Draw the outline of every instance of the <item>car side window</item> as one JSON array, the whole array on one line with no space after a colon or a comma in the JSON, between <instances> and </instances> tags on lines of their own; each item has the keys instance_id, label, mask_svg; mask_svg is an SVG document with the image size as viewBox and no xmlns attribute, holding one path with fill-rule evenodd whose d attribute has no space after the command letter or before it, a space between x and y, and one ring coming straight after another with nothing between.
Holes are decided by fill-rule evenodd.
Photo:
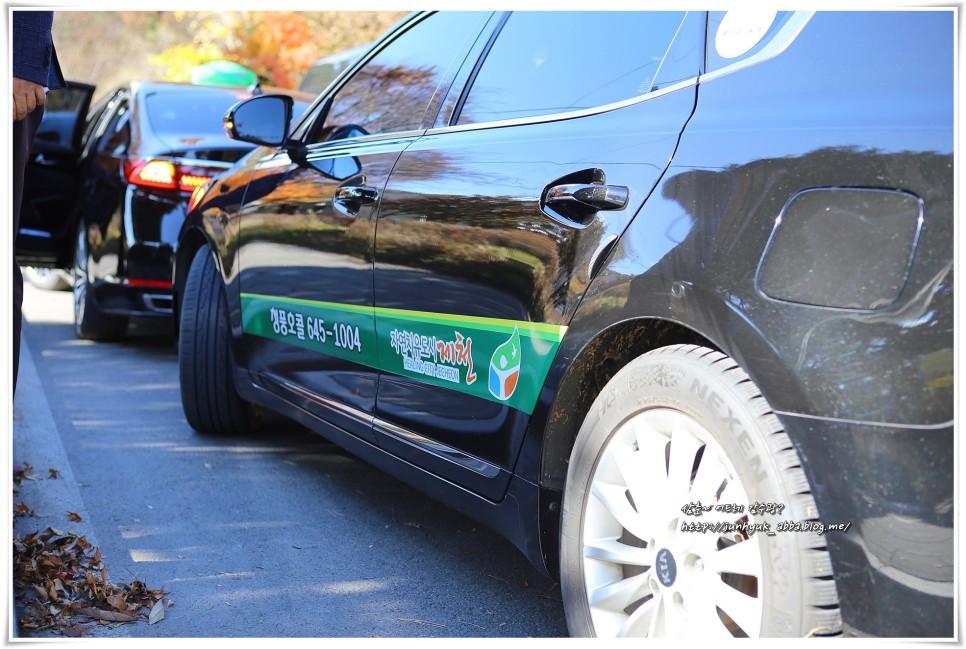
<instances>
[{"instance_id":1,"label":"car side window","mask_svg":"<svg viewBox=\"0 0 966 649\"><path fill-rule=\"evenodd\" d=\"M81 145L82 150L85 151L85 155L89 152L89 148L103 132L105 127L104 118L114 104L118 97L122 96L122 91L116 91L112 94L106 95L99 100L95 106L90 109L85 121L84 134L82 138ZM100 134L97 132L100 127Z\"/></svg>"},{"instance_id":2,"label":"car side window","mask_svg":"<svg viewBox=\"0 0 966 649\"><path fill-rule=\"evenodd\" d=\"M479 69L457 118L457 124L469 124L568 112L600 106L652 92L670 46L685 18L686 12L653 11L627 12L514 12L508 18Z\"/></svg>"},{"instance_id":3,"label":"car side window","mask_svg":"<svg viewBox=\"0 0 966 649\"><path fill-rule=\"evenodd\" d=\"M437 93L445 83L452 65L462 62L455 60L460 52L465 50L470 39L475 39L481 26L491 12L454 11L431 14L390 42L350 78L337 92L325 118L324 126L312 137L312 141L319 142L348 137L406 131L420 128L426 112Z\"/></svg>"},{"instance_id":4,"label":"car side window","mask_svg":"<svg viewBox=\"0 0 966 649\"><path fill-rule=\"evenodd\" d=\"M111 117L103 136L96 148L97 153L106 152L113 155L124 154L130 141L129 114L130 107L128 99L123 99Z\"/></svg>"}]
</instances>

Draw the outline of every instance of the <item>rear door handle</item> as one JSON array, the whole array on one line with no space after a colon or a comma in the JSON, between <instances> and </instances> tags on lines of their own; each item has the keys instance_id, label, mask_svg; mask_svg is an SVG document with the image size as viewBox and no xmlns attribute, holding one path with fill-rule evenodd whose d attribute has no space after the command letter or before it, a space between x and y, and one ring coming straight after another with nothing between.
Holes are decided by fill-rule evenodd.
<instances>
[{"instance_id":1,"label":"rear door handle","mask_svg":"<svg viewBox=\"0 0 966 649\"><path fill-rule=\"evenodd\" d=\"M545 203L556 210L567 213L576 210L583 213L607 210L621 210L627 205L629 196L629 189L624 186L597 184L570 183L551 186L546 191Z\"/></svg>"}]
</instances>

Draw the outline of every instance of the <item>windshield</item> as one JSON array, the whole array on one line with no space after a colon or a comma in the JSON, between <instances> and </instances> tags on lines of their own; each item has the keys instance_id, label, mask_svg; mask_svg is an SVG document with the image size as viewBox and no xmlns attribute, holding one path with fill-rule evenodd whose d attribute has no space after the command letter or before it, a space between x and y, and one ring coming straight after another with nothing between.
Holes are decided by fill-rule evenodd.
<instances>
[{"instance_id":1,"label":"windshield","mask_svg":"<svg viewBox=\"0 0 966 649\"><path fill-rule=\"evenodd\" d=\"M145 104L149 120L154 131L159 135L196 136L224 135L222 119L229 108L236 103L251 96L244 92L211 92L188 92L167 93L155 92L145 96Z\"/></svg>"},{"instance_id":2,"label":"windshield","mask_svg":"<svg viewBox=\"0 0 966 649\"><path fill-rule=\"evenodd\" d=\"M175 135L179 138L224 135L223 116L237 102L250 98L252 94L242 91L212 91L167 93L153 92L145 96L145 105L151 126L158 135ZM293 110L293 118L301 115L309 105L309 102L295 100Z\"/></svg>"}]
</instances>

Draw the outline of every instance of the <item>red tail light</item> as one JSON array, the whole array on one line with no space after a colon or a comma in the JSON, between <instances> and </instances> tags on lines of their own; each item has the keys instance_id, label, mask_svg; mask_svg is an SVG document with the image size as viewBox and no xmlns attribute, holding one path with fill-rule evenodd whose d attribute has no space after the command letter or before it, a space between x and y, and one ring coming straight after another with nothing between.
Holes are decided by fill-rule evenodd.
<instances>
[{"instance_id":1,"label":"red tail light","mask_svg":"<svg viewBox=\"0 0 966 649\"><path fill-rule=\"evenodd\" d=\"M133 278L127 278L122 280L122 284L134 287L168 289L172 288L173 284L171 281Z\"/></svg>"},{"instance_id":2,"label":"red tail light","mask_svg":"<svg viewBox=\"0 0 966 649\"><path fill-rule=\"evenodd\" d=\"M128 183L139 186L191 192L209 182L220 169L214 169L192 165L186 165L163 159L156 159L147 161L129 160L125 162L125 172Z\"/></svg>"}]
</instances>

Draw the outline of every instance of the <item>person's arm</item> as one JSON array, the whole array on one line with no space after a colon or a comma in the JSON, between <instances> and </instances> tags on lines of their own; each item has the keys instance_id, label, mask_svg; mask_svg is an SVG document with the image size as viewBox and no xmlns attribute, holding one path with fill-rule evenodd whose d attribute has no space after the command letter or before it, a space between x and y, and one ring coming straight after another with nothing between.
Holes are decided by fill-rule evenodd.
<instances>
[{"instance_id":1,"label":"person's arm","mask_svg":"<svg viewBox=\"0 0 966 649\"><path fill-rule=\"evenodd\" d=\"M19 121L39 106L44 104L46 96L45 88L47 83L53 49L51 30L54 12L44 11L13 11L13 80L12 87L14 120Z\"/></svg>"}]
</instances>

